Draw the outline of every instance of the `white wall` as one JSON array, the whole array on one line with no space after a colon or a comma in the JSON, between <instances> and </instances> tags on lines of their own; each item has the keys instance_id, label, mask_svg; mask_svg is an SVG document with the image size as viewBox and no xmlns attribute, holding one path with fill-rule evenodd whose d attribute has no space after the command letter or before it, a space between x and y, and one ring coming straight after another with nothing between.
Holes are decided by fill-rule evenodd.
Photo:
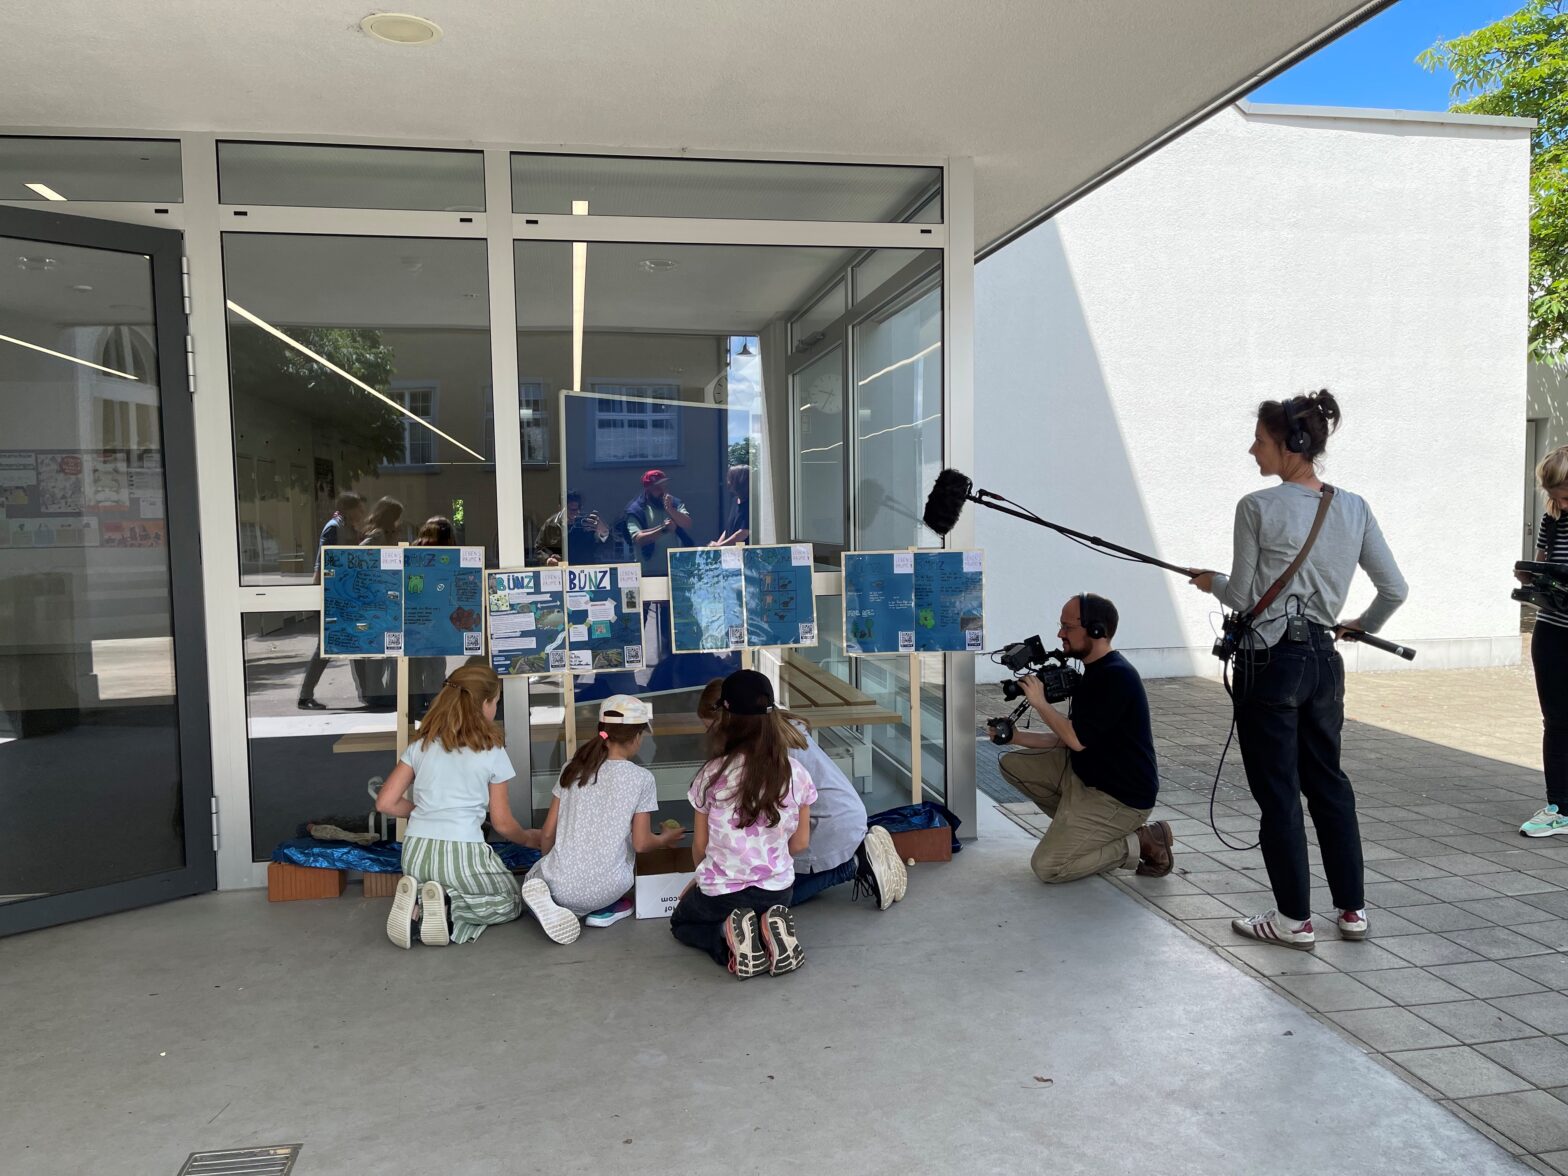
<instances>
[{"instance_id":1,"label":"white wall","mask_svg":"<svg viewBox=\"0 0 1568 1176\"><path fill-rule=\"evenodd\" d=\"M1295 113L1247 113L1231 108L977 267L977 484L1010 495L1046 517L1182 564L1228 568L1234 507L1239 496L1264 486L1248 453L1257 402L1328 386L1341 401L1346 423L1330 445L1324 478L1368 498L1410 583L1410 599L1384 633L1421 650L1415 668L1517 663L1519 607L1509 600L1511 563L1519 557L1521 423L1525 408L1528 130L1521 127ZM977 534L988 555L988 632L995 643L1041 632L1051 645L1061 601L1085 589L1111 596L1123 614L1117 643L1149 675L1218 672L1209 653L1217 604L1171 573L1113 561L993 512L981 511ZM1408 663L1354 646L1345 651L1351 668L1402 668ZM1360 574L1348 607L1354 615L1372 596Z\"/></svg>"}]
</instances>

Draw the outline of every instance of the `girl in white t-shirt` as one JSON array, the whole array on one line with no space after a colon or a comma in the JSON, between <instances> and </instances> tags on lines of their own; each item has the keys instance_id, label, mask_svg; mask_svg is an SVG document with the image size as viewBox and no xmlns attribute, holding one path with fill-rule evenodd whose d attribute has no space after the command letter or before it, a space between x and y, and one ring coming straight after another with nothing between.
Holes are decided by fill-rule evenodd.
<instances>
[{"instance_id":1,"label":"girl in white t-shirt","mask_svg":"<svg viewBox=\"0 0 1568 1176\"><path fill-rule=\"evenodd\" d=\"M450 674L426 714L417 735L377 795L378 812L408 819L402 854L402 873L387 924L387 936L398 946L409 949L416 934L427 946L475 940L486 926L516 920L522 909L517 881L485 840L481 829L487 813L494 831L516 844L538 847L540 833L523 829L510 812L508 786L515 774L506 752L502 732L494 721L500 694L500 678L486 665L466 665Z\"/></svg>"},{"instance_id":2,"label":"girl in white t-shirt","mask_svg":"<svg viewBox=\"0 0 1568 1176\"><path fill-rule=\"evenodd\" d=\"M543 858L529 871L521 890L522 899L552 941L571 944L580 934L579 916L588 915L591 926L607 926L632 913L632 904L625 897L634 884L635 853L674 845L685 832L678 825L655 834L651 829L649 815L659 807L652 772L634 762L653 712L647 702L622 694L603 701L596 735L586 740L561 772L542 831Z\"/></svg>"},{"instance_id":3,"label":"girl in white t-shirt","mask_svg":"<svg viewBox=\"0 0 1568 1176\"><path fill-rule=\"evenodd\" d=\"M740 980L766 972L777 976L797 969L805 960L789 907L795 875L792 855L805 851L810 841L810 807L818 795L810 774L788 754L799 738L776 708L771 684L763 674L743 669L723 679L717 720L710 730L711 758L698 773L687 795L695 811L693 843L696 876L671 915L671 931L679 941L703 950Z\"/></svg>"}]
</instances>

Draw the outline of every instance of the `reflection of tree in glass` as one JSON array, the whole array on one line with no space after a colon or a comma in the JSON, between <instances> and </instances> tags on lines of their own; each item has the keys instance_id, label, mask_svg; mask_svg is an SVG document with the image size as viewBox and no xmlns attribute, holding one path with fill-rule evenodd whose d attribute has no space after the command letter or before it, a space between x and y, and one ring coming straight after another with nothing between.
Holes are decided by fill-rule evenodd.
<instances>
[{"instance_id":1,"label":"reflection of tree in glass","mask_svg":"<svg viewBox=\"0 0 1568 1176\"><path fill-rule=\"evenodd\" d=\"M403 450L405 417L305 355L248 322L231 320L229 341L232 378L236 399L255 398L293 409L317 425L335 426L334 444L341 449L338 476L348 484L375 471L380 464L401 460ZM296 326L283 329L287 335L372 387L385 391L394 373L394 351L383 342L380 330Z\"/></svg>"}]
</instances>

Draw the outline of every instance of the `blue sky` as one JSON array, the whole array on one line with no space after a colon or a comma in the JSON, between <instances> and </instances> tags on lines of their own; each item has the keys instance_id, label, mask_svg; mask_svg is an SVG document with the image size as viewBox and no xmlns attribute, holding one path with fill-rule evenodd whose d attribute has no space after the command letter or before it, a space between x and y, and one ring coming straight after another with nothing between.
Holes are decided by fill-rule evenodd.
<instances>
[{"instance_id":1,"label":"blue sky","mask_svg":"<svg viewBox=\"0 0 1568 1176\"><path fill-rule=\"evenodd\" d=\"M1452 77L1446 72L1430 73L1415 63L1417 55L1437 42L1473 31L1520 9L1523 0L1399 0L1394 5L1249 95L1252 101L1295 104L1436 111L1448 109Z\"/></svg>"}]
</instances>

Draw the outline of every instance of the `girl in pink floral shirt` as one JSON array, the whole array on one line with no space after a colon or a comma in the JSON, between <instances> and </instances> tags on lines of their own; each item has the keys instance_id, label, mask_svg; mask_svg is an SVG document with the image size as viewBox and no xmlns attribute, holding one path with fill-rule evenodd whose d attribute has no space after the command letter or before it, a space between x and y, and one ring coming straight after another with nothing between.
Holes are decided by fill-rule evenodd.
<instances>
[{"instance_id":1,"label":"girl in pink floral shirt","mask_svg":"<svg viewBox=\"0 0 1568 1176\"><path fill-rule=\"evenodd\" d=\"M679 941L703 949L740 980L765 972L778 975L797 969L805 960L789 906L794 877L793 856L808 847L810 831L809 808L818 795L809 774L788 756L792 732L774 702L771 682L757 671L741 670L724 679L720 716L710 732L710 758L695 778L688 795L694 810L693 858L698 860L695 879L671 915L672 932Z\"/></svg>"}]
</instances>

